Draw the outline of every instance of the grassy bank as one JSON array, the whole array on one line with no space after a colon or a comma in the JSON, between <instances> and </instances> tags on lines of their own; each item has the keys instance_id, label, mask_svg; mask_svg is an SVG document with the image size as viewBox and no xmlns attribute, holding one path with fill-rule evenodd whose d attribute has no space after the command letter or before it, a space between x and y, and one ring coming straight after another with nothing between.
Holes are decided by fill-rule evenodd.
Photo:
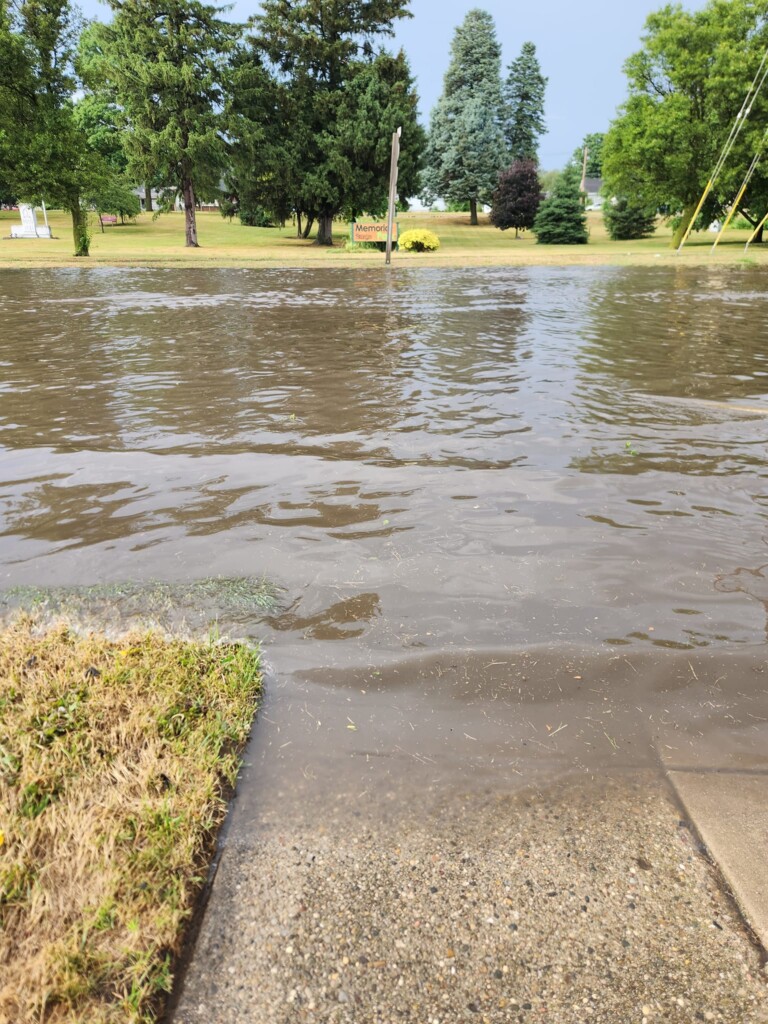
<instances>
[{"instance_id":1,"label":"grassy bank","mask_svg":"<svg viewBox=\"0 0 768 1024\"><path fill-rule=\"evenodd\" d=\"M173 964L205 875L261 687L258 652L242 645L180 641L144 633L115 643L97 635L78 637L62 626L39 637L30 618L20 619L0 635L0 1022L57 1022L98 1024L152 1021L171 986Z\"/></svg>"},{"instance_id":2,"label":"grassy bank","mask_svg":"<svg viewBox=\"0 0 768 1024\"><path fill-rule=\"evenodd\" d=\"M78 266L194 267L381 266L384 258L379 252L348 252L342 247L348 231L343 223L337 225L337 248L321 250L310 241L295 238L295 229L289 224L284 228L245 228L237 221L227 222L217 213L199 214L200 249L187 251L184 246L183 214L164 214L154 221L151 215L141 215L134 224L108 226L103 234L94 218L91 256L85 260L72 257L71 229L67 216L56 210L49 216L55 239L10 240L10 225L19 221L18 213L0 212L0 268ZM539 246L530 232L516 240L513 232L502 232L490 225L486 216L476 228L469 224L469 214L410 213L399 216L401 229L424 228L437 232L442 248L435 254L396 253L396 265L417 266L548 265L745 265L768 265L768 246L753 246L746 258L743 247L749 233L744 230L730 230L714 255L710 251L714 236L707 232L695 235L680 255L669 248L671 229L662 224L654 237L637 242L612 242L607 236L600 212L589 213L590 242L584 246Z\"/></svg>"}]
</instances>

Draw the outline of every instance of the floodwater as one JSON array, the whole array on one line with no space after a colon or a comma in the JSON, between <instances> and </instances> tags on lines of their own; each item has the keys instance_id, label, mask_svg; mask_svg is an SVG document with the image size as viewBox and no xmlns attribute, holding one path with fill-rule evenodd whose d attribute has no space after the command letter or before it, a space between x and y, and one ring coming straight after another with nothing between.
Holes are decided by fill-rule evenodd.
<instances>
[{"instance_id":1,"label":"floodwater","mask_svg":"<svg viewBox=\"0 0 768 1024\"><path fill-rule=\"evenodd\" d=\"M218 615L221 629L264 639L270 671L269 695L249 752L261 795L272 786L280 798L419 783L507 783L571 771L590 773L656 765L768 768L765 658L768 629L768 300L762 272L658 269L481 269L471 270L69 270L3 272L0 289L0 589L157 580L181 584L209 577L267 576L280 587L277 608Z\"/></svg>"}]
</instances>

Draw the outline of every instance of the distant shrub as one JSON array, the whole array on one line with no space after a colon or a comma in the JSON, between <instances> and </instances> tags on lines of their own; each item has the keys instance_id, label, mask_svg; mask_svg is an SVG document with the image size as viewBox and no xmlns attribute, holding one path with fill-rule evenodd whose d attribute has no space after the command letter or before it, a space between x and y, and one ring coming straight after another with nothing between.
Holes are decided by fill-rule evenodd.
<instances>
[{"instance_id":1,"label":"distant shrub","mask_svg":"<svg viewBox=\"0 0 768 1024\"><path fill-rule=\"evenodd\" d=\"M412 252L432 252L439 249L440 243L438 236L429 230L411 230L404 233L399 239L399 248L405 251Z\"/></svg>"},{"instance_id":2,"label":"distant shrub","mask_svg":"<svg viewBox=\"0 0 768 1024\"><path fill-rule=\"evenodd\" d=\"M235 216L239 214L239 204L236 196L221 196L219 203L220 215L231 222Z\"/></svg>"},{"instance_id":3,"label":"distant shrub","mask_svg":"<svg viewBox=\"0 0 768 1024\"><path fill-rule=\"evenodd\" d=\"M635 240L648 237L656 231L656 209L645 203L634 201L625 197L620 197L605 206L603 212L604 221L611 240Z\"/></svg>"},{"instance_id":4,"label":"distant shrub","mask_svg":"<svg viewBox=\"0 0 768 1024\"><path fill-rule=\"evenodd\" d=\"M274 227L274 221L268 212L259 204L251 204L246 198L241 196L239 204L239 217L242 225L252 227Z\"/></svg>"}]
</instances>

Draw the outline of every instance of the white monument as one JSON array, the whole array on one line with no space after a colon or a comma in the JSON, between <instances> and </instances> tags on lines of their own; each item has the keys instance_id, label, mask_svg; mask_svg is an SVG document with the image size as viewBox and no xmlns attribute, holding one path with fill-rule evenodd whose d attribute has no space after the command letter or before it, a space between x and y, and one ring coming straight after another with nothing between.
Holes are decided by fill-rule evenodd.
<instances>
[{"instance_id":1,"label":"white monument","mask_svg":"<svg viewBox=\"0 0 768 1024\"><path fill-rule=\"evenodd\" d=\"M13 225L11 228L11 238L51 238L52 234L47 222L47 216L44 205L43 210L45 222L44 226L38 226L35 210L32 205L19 203L19 211L21 218L21 225Z\"/></svg>"}]
</instances>

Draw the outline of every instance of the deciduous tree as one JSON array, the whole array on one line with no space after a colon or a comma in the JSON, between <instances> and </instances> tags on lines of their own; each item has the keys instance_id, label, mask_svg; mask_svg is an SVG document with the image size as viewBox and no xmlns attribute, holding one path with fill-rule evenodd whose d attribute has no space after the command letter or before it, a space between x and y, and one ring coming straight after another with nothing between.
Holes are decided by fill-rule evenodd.
<instances>
[{"instance_id":1,"label":"deciduous tree","mask_svg":"<svg viewBox=\"0 0 768 1024\"><path fill-rule=\"evenodd\" d=\"M87 192L86 197L90 205L100 214L105 213L115 215L124 223L126 218L135 218L140 212L140 202L134 190L123 175L108 172L101 181L95 182L91 189ZM104 225L100 218L101 226L103 232Z\"/></svg>"},{"instance_id":2,"label":"deciduous tree","mask_svg":"<svg viewBox=\"0 0 768 1024\"><path fill-rule=\"evenodd\" d=\"M602 163L602 153L605 137L605 133L589 133L585 137L580 147L574 151L573 160L579 167L583 168L583 157L585 147L587 152L586 177L601 178L603 174Z\"/></svg>"},{"instance_id":3,"label":"deciduous tree","mask_svg":"<svg viewBox=\"0 0 768 1024\"><path fill-rule=\"evenodd\" d=\"M492 197L491 223L502 230L515 227L515 237L519 237L519 230L532 228L543 197L536 164L532 159L513 163L510 168L500 174L498 185Z\"/></svg>"},{"instance_id":4,"label":"deciduous tree","mask_svg":"<svg viewBox=\"0 0 768 1024\"><path fill-rule=\"evenodd\" d=\"M71 214L76 257L89 254L88 218L84 195L104 171L99 154L92 151L74 116L72 96L77 85L73 64L79 19L67 0L22 0L12 16L9 5L0 1L0 164L3 168L2 176L20 201L38 202L43 199L66 209Z\"/></svg>"},{"instance_id":5,"label":"deciduous tree","mask_svg":"<svg viewBox=\"0 0 768 1024\"><path fill-rule=\"evenodd\" d=\"M611 192L681 214L672 245L677 247L732 127L768 43L768 0L709 0L701 10L690 12L677 5L668 5L647 19L642 49L628 59L625 66L630 95L607 134L603 154L604 177ZM734 197L768 122L768 89L757 100L721 177L704 210L705 221L721 214ZM755 176L740 208L753 221L764 214L768 201L768 177L762 169Z\"/></svg>"}]
</instances>

